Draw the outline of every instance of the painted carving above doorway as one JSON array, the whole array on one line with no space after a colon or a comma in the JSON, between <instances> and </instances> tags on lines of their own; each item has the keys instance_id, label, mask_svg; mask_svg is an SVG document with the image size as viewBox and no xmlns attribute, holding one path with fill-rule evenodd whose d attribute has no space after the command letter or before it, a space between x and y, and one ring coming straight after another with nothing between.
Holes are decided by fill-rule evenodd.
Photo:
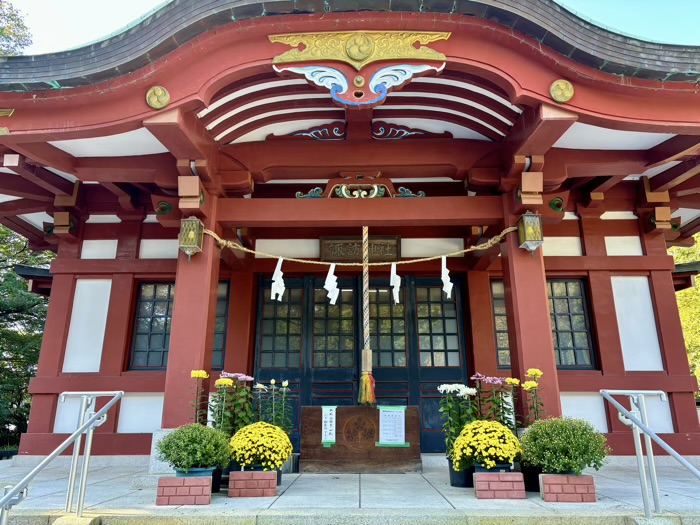
<instances>
[{"instance_id":1,"label":"painted carving above doorway","mask_svg":"<svg viewBox=\"0 0 700 525\"><path fill-rule=\"evenodd\" d=\"M447 40L450 36L450 32L368 31L333 32L269 35L270 42L287 44L295 48L273 58L273 68L279 75L304 77L308 83L327 89L336 103L347 109L366 109L373 108L383 103L390 92L400 89L415 77L440 74L445 66L446 56L424 45L439 40Z\"/></svg>"}]
</instances>

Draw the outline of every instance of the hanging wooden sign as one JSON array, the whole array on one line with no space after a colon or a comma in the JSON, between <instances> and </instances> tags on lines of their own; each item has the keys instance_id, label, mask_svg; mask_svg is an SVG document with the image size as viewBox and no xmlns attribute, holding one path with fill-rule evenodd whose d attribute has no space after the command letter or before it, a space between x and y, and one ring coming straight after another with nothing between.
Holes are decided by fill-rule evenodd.
<instances>
[{"instance_id":1,"label":"hanging wooden sign","mask_svg":"<svg viewBox=\"0 0 700 525\"><path fill-rule=\"evenodd\" d=\"M337 237L320 237L320 257L323 262L362 262L362 240L360 236L341 236ZM400 260L400 236L370 236L369 241L369 262L394 262Z\"/></svg>"}]
</instances>

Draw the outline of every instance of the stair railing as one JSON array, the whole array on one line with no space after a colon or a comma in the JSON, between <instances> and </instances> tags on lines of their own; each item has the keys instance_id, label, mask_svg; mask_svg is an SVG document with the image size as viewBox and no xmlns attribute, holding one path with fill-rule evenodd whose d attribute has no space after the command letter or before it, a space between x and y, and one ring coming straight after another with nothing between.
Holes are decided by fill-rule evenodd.
<instances>
[{"instance_id":1,"label":"stair railing","mask_svg":"<svg viewBox=\"0 0 700 525\"><path fill-rule=\"evenodd\" d=\"M72 444L74 444L73 454L69 476L65 509L67 513L72 512L72 508L75 480L79 460L82 434L86 434L81 473L79 481L78 500L76 510L77 517L81 517L83 511L94 428L103 424L107 418L107 413L124 395L124 391L112 391L108 392L65 392L60 395L59 401L64 403L67 398L76 397L81 398L80 412L78 419L78 428L52 452L46 457L19 482L14 486L6 486L0 501L0 525L8 525L9 511L16 505L25 499L28 494L28 485L39 473ZM95 412L95 402L98 397L113 397L102 408Z\"/></svg>"},{"instance_id":2,"label":"stair railing","mask_svg":"<svg viewBox=\"0 0 700 525\"><path fill-rule=\"evenodd\" d=\"M650 427L646 407L645 396L659 396L662 401L666 401L667 397L665 392L659 390L655 391L649 390L610 390L602 389L599 394L617 409L619 421L632 428L645 514L646 519L652 519L650 504L641 438L643 433L646 452L655 512L660 513L661 509L656 468L652 446L652 440L700 480L700 471L691 464L657 435ZM611 396L628 396L630 400L631 411L626 408Z\"/></svg>"}]
</instances>

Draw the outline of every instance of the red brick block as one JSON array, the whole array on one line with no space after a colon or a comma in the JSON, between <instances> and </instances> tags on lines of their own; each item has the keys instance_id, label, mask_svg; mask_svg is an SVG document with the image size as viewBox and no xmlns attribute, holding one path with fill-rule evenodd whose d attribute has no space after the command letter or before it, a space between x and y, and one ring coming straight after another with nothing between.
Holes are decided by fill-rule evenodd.
<instances>
[{"instance_id":1,"label":"red brick block","mask_svg":"<svg viewBox=\"0 0 700 525\"><path fill-rule=\"evenodd\" d=\"M205 495L204 491L204 487L190 487L189 492L190 495L196 496L200 496Z\"/></svg>"},{"instance_id":2,"label":"red brick block","mask_svg":"<svg viewBox=\"0 0 700 525\"><path fill-rule=\"evenodd\" d=\"M475 485L475 487L477 491L482 490L489 490L489 485L491 485L487 482L477 482Z\"/></svg>"},{"instance_id":3,"label":"red brick block","mask_svg":"<svg viewBox=\"0 0 700 525\"><path fill-rule=\"evenodd\" d=\"M557 494L547 493L546 493L542 495L542 499L546 502L557 502Z\"/></svg>"},{"instance_id":4,"label":"red brick block","mask_svg":"<svg viewBox=\"0 0 700 525\"><path fill-rule=\"evenodd\" d=\"M583 494L582 497L582 501L584 502L588 502L595 503L597 499L595 493L591 494Z\"/></svg>"},{"instance_id":5,"label":"red brick block","mask_svg":"<svg viewBox=\"0 0 700 525\"><path fill-rule=\"evenodd\" d=\"M578 494L570 494L567 493L563 494L559 494L557 498L558 503L559 502L582 502L582 495Z\"/></svg>"},{"instance_id":6,"label":"red brick block","mask_svg":"<svg viewBox=\"0 0 700 525\"><path fill-rule=\"evenodd\" d=\"M494 499L495 495L493 491L476 491L476 495L477 499Z\"/></svg>"},{"instance_id":7,"label":"red brick block","mask_svg":"<svg viewBox=\"0 0 700 525\"><path fill-rule=\"evenodd\" d=\"M165 477L161 477L158 482L158 486L168 487L172 487L183 486L185 478Z\"/></svg>"},{"instance_id":8,"label":"red brick block","mask_svg":"<svg viewBox=\"0 0 700 525\"><path fill-rule=\"evenodd\" d=\"M275 471L269 471L265 472L257 473L257 477L262 478L260 479L275 480L276 483L277 477L277 472Z\"/></svg>"},{"instance_id":9,"label":"red brick block","mask_svg":"<svg viewBox=\"0 0 700 525\"><path fill-rule=\"evenodd\" d=\"M251 471L236 471L230 473L230 479L237 480L243 480L252 479L254 473Z\"/></svg>"},{"instance_id":10,"label":"red brick block","mask_svg":"<svg viewBox=\"0 0 700 525\"><path fill-rule=\"evenodd\" d=\"M591 494L595 494L596 492L595 487L594 485L590 485L589 487L588 485L588 493Z\"/></svg>"},{"instance_id":11,"label":"red brick block","mask_svg":"<svg viewBox=\"0 0 700 525\"><path fill-rule=\"evenodd\" d=\"M594 485L594 478L590 475L581 475L579 476L567 476L569 484L574 485Z\"/></svg>"},{"instance_id":12,"label":"red brick block","mask_svg":"<svg viewBox=\"0 0 700 525\"><path fill-rule=\"evenodd\" d=\"M481 472L483 473L475 473L474 476L475 482L487 482L491 480L494 475L494 474L492 473L485 473ZM495 474L497 476L499 474Z\"/></svg>"},{"instance_id":13,"label":"red brick block","mask_svg":"<svg viewBox=\"0 0 700 525\"><path fill-rule=\"evenodd\" d=\"M274 488L263 489L263 496L266 497L275 497L277 496L277 492L276 487Z\"/></svg>"},{"instance_id":14,"label":"red brick block","mask_svg":"<svg viewBox=\"0 0 700 525\"><path fill-rule=\"evenodd\" d=\"M259 497L263 495L263 491L264 490L255 488L256 489L252 489L248 488L250 489L240 489L240 495L243 497Z\"/></svg>"},{"instance_id":15,"label":"red brick block","mask_svg":"<svg viewBox=\"0 0 700 525\"><path fill-rule=\"evenodd\" d=\"M182 486L184 487L177 487L176 490L176 495L179 496L186 496L190 495L190 487L186 487Z\"/></svg>"},{"instance_id":16,"label":"red brick block","mask_svg":"<svg viewBox=\"0 0 700 525\"><path fill-rule=\"evenodd\" d=\"M229 487L228 497L240 497L240 489L231 487Z\"/></svg>"},{"instance_id":17,"label":"red brick block","mask_svg":"<svg viewBox=\"0 0 700 525\"><path fill-rule=\"evenodd\" d=\"M573 494L576 492L575 487L576 486L570 485L562 485L562 492L565 494Z\"/></svg>"},{"instance_id":18,"label":"red brick block","mask_svg":"<svg viewBox=\"0 0 700 525\"><path fill-rule=\"evenodd\" d=\"M542 474L541 477L541 484L559 484L566 483L566 476L559 475L553 474Z\"/></svg>"},{"instance_id":19,"label":"red brick block","mask_svg":"<svg viewBox=\"0 0 700 525\"><path fill-rule=\"evenodd\" d=\"M195 504L198 505L209 505L211 502L211 496L209 493L208 495L196 496L195 499Z\"/></svg>"},{"instance_id":20,"label":"red brick block","mask_svg":"<svg viewBox=\"0 0 700 525\"><path fill-rule=\"evenodd\" d=\"M523 477L522 473L517 472L514 472L510 473L499 473L499 480L502 481L507 481L514 482L523 481Z\"/></svg>"},{"instance_id":21,"label":"red brick block","mask_svg":"<svg viewBox=\"0 0 700 525\"><path fill-rule=\"evenodd\" d=\"M562 485L557 485L553 484L551 485L546 485L545 487L549 488L551 493L555 494L559 494L563 492L563 490Z\"/></svg>"},{"instance_id":22,"label":"red brick block","mask_svg":"<svg viewBox=\"0 0 700 525\"><path fill-rule=\"evenodd\" d=\"M194 496L173 496L168 499L170 500L169 505L194 505L196 500Z\"/></svg>"},{"instance_id":23,"label":"red brick block","mask_svg":"<svg viewBox=\"0 0 700 525\"><path fill-rule=\"evenodd\" d=\"M495 499L526 499L526 494L524 490L510 490L506 491L494 491Z\"/></svg>"},{"instance_id":24,"label":"red brick block","mask_svg":"<svg viewBox=\"0 0 700 525\"><path fill-rule=\"evenodd\" d=\"M514 483L510 482L490 482L489 485L489 489L491 490L504 491L513 490L514 488Z\"/></svg>"},{"instance_id":25,"label":"red brick block","mask_svg":"<svg viewBox=\"0 0 700 525\"><path fill-rule=\"evenodd\" d=\"M576 493L581 494L587 494L589 489L589 486L583 485L575 485L575 489Z\"/></svg>"},{"instance_id":26,"label":"red brick block","mask_svg":"<svg viewBox=\"0 0 700 525\"><path fill-rule=\"evenodd\" d=\"M212 481L212 478L208 476L204 477L195 477L183 478L185 481L184 486L199 486L203 487L210 486Z\"/></svg>"},{"instance_id":27,"label":"red brick block","mask_svg":"<svg viewBox=\"0 0 700 525\"><path fill-rule=\"evenodd\" d=\"M167 497L157 497L156 500L156 505L158 506L162 506L169 505L169 498Z\"/></svg>"}]
</instances>

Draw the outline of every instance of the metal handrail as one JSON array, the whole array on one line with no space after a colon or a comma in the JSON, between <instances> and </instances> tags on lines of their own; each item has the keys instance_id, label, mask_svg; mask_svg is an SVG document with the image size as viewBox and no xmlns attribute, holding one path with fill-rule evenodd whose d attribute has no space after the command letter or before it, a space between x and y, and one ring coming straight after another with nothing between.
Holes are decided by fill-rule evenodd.
<instances>
[{"instance_id":1,"label":"metal handrail","mask_svg":"<svg viewBox=\"0 0 700 525\"><path fill-rule=\"evenodd\" d=\"M28 493L27 486L41 471L73 443L75 443L68 490L70 497L70 503L66 501L66 512L70 512L78 458L82 434L87 431L79 491L79 496L76 514L81 517L83 508L93 433L95 427L105 423L107 413L124 395L124 391L112 391L110 392L64 392L60 397L61 402L70 397L81 397L81 411L79 417L79 427L51 453L45 458L21 480L14 487L10 486L5 487L4 494L0 499L0 525L7 525L10 509L25 499ZM114 396L101 409L94 413L86 420L87 411L92 405L96 397Z\"/></svg>"},{"instance_id":2,"label":"metal handrail","mask_svg":"<svg viewBox=\"0 0 700 525\"><path fill-rule=\"evenodd\" d=\"M659 390L655 391L649 390L610 390L602 389L599 393L618 410L618 417L622 423L632 428L645 513L647 520L652 518L650 506L640 433L644 434L645 447L650 474L652 493L654 501L655 512L661 512L661 505L659 495L657 474L651 440L655 442L672 457L680 463L693 475L700 479L700 471L691 464L650 429L646 407L645 396L659 396L662 401L666 401L667 397L665 392ZM628 396L630 399L632 411L627 409L611 396Z\"/></svg>"}]
</instances>

